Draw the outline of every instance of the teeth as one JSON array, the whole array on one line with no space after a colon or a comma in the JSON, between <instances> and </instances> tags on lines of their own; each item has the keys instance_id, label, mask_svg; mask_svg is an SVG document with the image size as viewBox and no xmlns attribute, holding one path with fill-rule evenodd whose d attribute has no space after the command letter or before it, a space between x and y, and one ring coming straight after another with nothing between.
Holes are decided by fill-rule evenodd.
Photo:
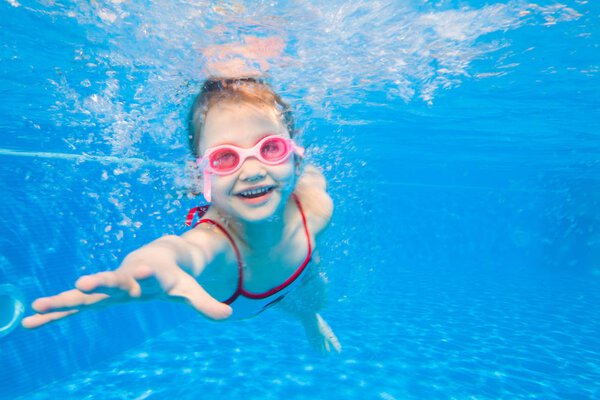
<instances>
[{"instance_id":1,"label":"teeth","mask_svg":"<svg viewBox=\"0 0 600 400\"><path fill-rule=\"evenodd\" d=\"M261 188L245 191L241 192L240 195L245 196L252 196L268 192L271 188L269 187L263 187L265 188Z\"/></svg>"}]
</instances>

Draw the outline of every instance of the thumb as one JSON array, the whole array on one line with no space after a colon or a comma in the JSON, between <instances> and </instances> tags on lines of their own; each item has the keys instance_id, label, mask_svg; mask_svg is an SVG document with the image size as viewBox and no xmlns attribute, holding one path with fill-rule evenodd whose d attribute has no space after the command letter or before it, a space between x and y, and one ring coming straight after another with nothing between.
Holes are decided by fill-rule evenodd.
<instances>
[{"instance_id":1,"label":"thumb","mask_svg":"<svg viewBox=\"0 0 600 400\"><path fill-rule=\"evenodd\" d=\"M199 312L209 319L218 320L223 320L229 318L231 315L233 310L230 306L215 299L190 276L185 274L178 283L169 293L170 296L181 297L198 312Z\"/></svg>"}]
</instances>

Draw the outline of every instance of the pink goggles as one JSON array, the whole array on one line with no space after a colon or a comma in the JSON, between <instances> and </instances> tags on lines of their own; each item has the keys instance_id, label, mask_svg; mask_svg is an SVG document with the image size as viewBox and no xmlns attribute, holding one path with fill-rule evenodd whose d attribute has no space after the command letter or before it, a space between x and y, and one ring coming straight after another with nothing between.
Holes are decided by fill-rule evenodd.
<instances>
[{"instance_id":1,"label":"pink goggles","mask_svg":"<svg viewBox=\"0 0 600 400\"><path fill-rule=\"evenodd\" d=\"M296 145L292 139L273 134L263 138L251 148L243 148L232 145L222 145L213 147L206 150L203 156L198 162L203 171L204 177L204 197L209 203L211 200L211 187L210 174L223 175L227 175L232 174L239 170L246 159L250 157L254 157L266 165L278 165L284 163L290 156L293 152L302 158L304 152L304 148Z\"/></svg>"}]
</instances>

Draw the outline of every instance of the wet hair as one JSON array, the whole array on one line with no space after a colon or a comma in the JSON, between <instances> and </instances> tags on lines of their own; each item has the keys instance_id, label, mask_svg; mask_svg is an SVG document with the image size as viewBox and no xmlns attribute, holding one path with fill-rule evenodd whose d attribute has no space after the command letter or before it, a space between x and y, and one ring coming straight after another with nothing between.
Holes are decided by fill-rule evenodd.
<instances>
[{"instance_id":1,"label":"wet hair","mask_svg":"<svg viewBox=\"0 0 600 400\"><path fill-rule=\"evenodd\" d=\"M190 149L194 156L199 157L198 150L199 142L204 122L208 111L217 104L231 102L242 103L274 109L285 125L292 138L294 133L294 121L290 107L273 89L270 85L261 78L249 77L241 78L209 78L203 83L200 93L196 96L188 116L188 137Z\"/></svg>"}]
</instances>

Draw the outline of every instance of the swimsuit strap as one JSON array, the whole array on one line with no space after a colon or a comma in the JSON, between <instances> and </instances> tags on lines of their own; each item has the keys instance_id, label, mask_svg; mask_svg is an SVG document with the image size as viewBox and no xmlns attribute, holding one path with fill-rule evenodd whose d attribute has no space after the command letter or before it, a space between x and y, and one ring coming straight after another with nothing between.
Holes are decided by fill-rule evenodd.
<instances>
[{"instance_id":1,"label":"swimsuit strap","mask_svg":"<svg viewBox=\"0 0 600 400\"><path fill-rule=\"evenodd\" d=\"M201 219L196 225L203 223L207 223L216 227L223 232L231 244L236 255L238 266L238 281L236 290L232 296L223 302L228 305L232 303L241 295L253 299L261 299L266 298L278 292L288 286L300 276L310 261L312 254L312 247L306 217L298 197L293 193L291 193L301 215L302 220L307 241L308 250L306 258L298 269L285 281L281 284L263 293L258 294L246 291L243 287L243 263L239 249L235 241L229 232L219 223L211 219Z\"/></svg>"},{"instance_id":2,"label":"swimsuit strap","mask_svg":"<svg viewBox=\"0 0 600 400\"><path fill-rule=\"evenodd\" d=\"M291 194L299 210L301 215L307 242L308 251L304 261L298 269L285 281L281 284L263 293L258 294L249 292L240 287L240 292L246 297L253 299L262 299L270 296L280 291L291 284L293 282L301 275L310 261L312 256L312 248L306 218L299 200L295 194Z\"/></svg>"},{"instance_id":3,"label":"swimsuit strap","mask_svg":"<svg viewBox=\"0 0 600 400\"><path fill-rule=\"evenodd\" d=\"M203 223L207 223L216 227L222 231L225 235L231 244L235 252L237 260L238 266L238 278L237 287L235 293L229 298L222 302L229 305L240 295L240 290L243 284L243 263L239 249L236 243L233 238L230 234L222 225L215 221L211 219L206 218L200 220L196 225L196 226Z\"/></svg>"},{"instance_id":4,"label":"swimsuit strap","mask_svg":"<svg viewBox=\"0 0 600 400\"><path fill-rule=\"evenodd\" d=\"M185 225L190 226L191 226L192 223L195 216L198 215L199 218L201 218L205 215L208 210L210 206L210 204L206 204L201 206L200 206L190 209L186 217L185 221Z\"/></svg>"}]
</instances>

